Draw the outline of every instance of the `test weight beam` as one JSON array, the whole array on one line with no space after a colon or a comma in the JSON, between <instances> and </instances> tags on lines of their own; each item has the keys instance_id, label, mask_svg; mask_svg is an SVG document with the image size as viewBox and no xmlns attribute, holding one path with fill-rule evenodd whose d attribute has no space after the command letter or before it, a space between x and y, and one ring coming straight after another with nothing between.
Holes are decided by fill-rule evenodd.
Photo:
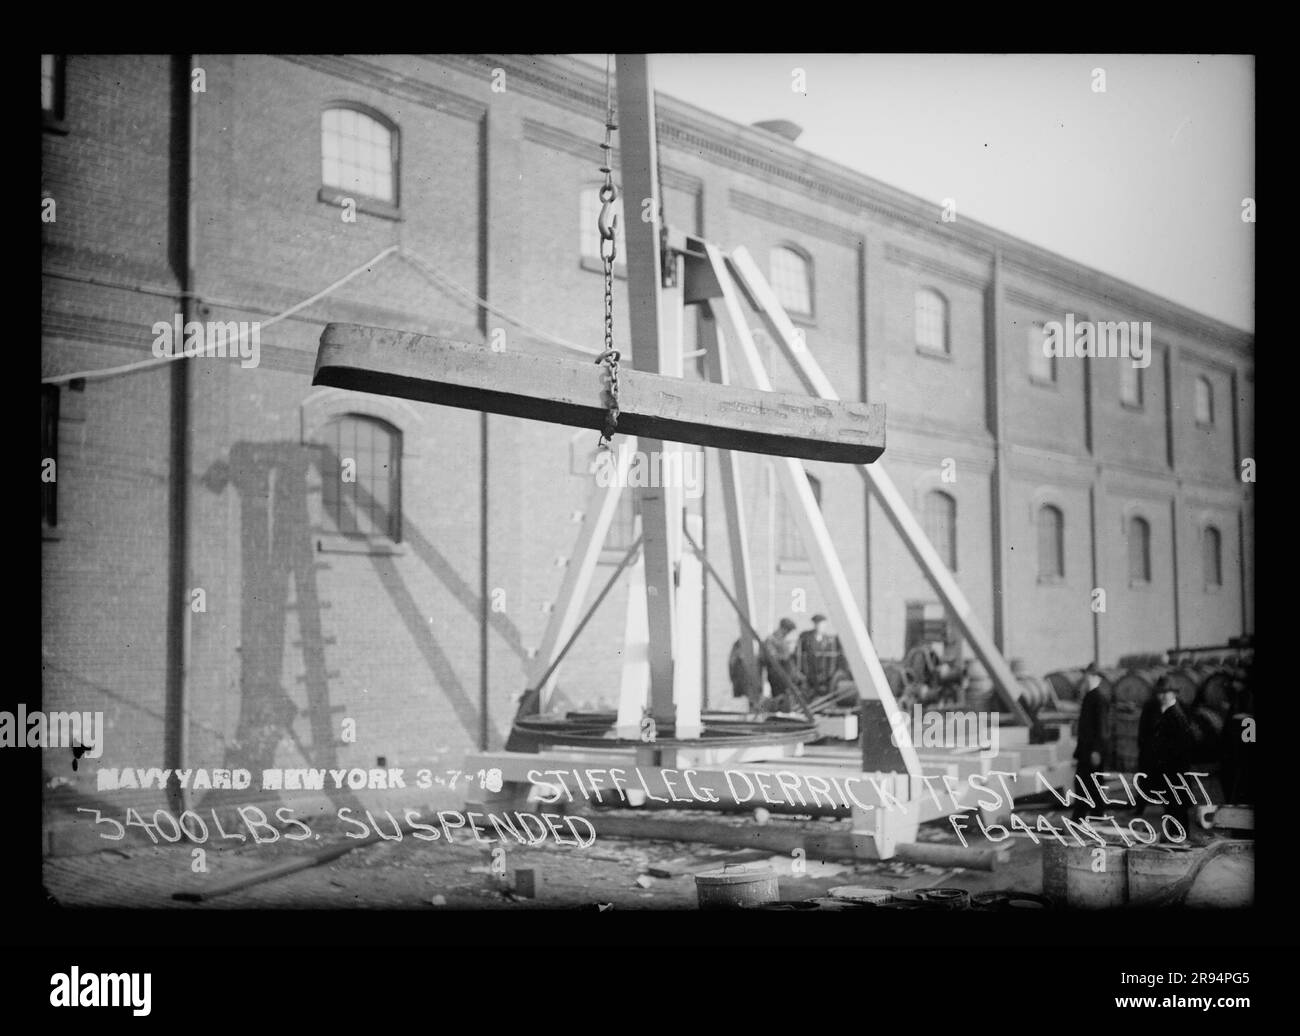
<instances>
[{"instance_id":1,"label":"test weight beam","mask_svg":"<svg viewBox=\"0 0 1300 1036\"><path fill-rule=\"evenodd\" d=\"M498 353L484 346L377 327L331 322L321 335L313 383L358 391L599 430L607 412L600 368L589 362L510 351ZM871 463L884 451L884 413L879 405L815 400L804 395L690 381L622 367L619 376L619 433L749 452L848 463Z\"/></svg>"}]
</instances>

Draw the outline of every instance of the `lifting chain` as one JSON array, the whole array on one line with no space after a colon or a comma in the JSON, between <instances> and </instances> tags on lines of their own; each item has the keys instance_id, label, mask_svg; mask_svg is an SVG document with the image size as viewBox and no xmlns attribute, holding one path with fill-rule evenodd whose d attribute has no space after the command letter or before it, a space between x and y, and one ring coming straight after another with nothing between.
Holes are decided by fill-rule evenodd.
<instances>
[{"instance_id":1,"label":"lifting chain","mask_svg":"<svg viewBox=\"0 0 1300 1036\"><path fill-rule=\"evenodd\" d=\"M613 182L611 133L616 130L610 80L609 60L607 55L606 74L607 115L604 142L599 145L604 153L601 170L606 178L598 195L602 205L597 222L600 237L599 252L603 264L604 282L604 348L595 361L597 365L605 365L607 372L605 399L607 410L604 427L599 442L599 449L610 450L612 436L616 433L619 414L619 386L618 381L620 353L613 348L613 268L617 253L616 241L618 218L613 206L619 194Z\"/></svg>"}]
</instances>

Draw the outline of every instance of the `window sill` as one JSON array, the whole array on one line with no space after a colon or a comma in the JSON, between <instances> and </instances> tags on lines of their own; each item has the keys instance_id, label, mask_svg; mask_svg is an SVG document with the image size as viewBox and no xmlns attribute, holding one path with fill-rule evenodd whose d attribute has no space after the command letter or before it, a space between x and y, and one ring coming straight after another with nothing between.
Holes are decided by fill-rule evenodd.
<instances>
[{"instance_id":1,"label":"window sill","mask_svg":"<svg viewBox=\"0 0 1300 1036\"><path fill-rule=\"evenodd\" d=\"M584 255L580 259L580 266L583 270L603 274L604 270L603 260ZM625 263L616 261L613 266L613 274L615 278L625 280L627 276L627 268Z\"/></svg>"},{"instance_id":2,"label":"window sill","mask_svg":"<svg viewBox=\"0 0 1300 1036\"><path fill-rule=\"evenodd\" d=\"M1040 575L1036 578L1039 586L1052 586L1059 587L1065 585L1064 577L1060 575Z\"/></svg>"},{"instance_id":3,"label":"window sill","mask_svg":"<svg viewBox=\"0 0 1300 1036\"><path fill-rule=\"evenodd\" d=\"M60 541L63 537L62 530L58 527L52 526L42 523L41 536L42 542L51 542Z\"/></svg>"},{"instance_id":4,"label":"window sill","mask_svg":"<svg viewBox=\"0 0 1300 1036\"><path fill-rule=\"evenodd\" d=\"M1221 593L1223 588L1221 584L1208 584L1203 587L1203 592L1210 595L1216 595Z\"/></svg>"},{"instance_id":5,"label":"window sill","mask_svg":"<svg viewBox=\"0 0 1300 1036\"><path fill-rule=\"evenodd\" d=\"M1131 590L1144 591L1150 591L1152 583L1148 580L1132 580L1131 578L1128 585Z\"/></svg>"},{"instance_id":6,"label":"window sill","mask_svg":"<svg viewBox=\"0 0 1300 1036\"><path fill-rule=\"evenodd\" d=\"M354 201L358 212L402 223L403 219L399 208L391 203L357 194L350 194L337 188L322 186L318 193L318 200L337 208L342 208L344 200L350 198Z\"/></svg>"},{"instance_id":7,"label":"window sill","mask_svg":"<svg viewBox=\"0 0 1300 1036\"><path fill-rule=\"evenodd\" d=\"M401 556L407 553L406 545L383 538L352 537L338 534L316 534L317 552L322 553L349 554L375 556Z\"/></svg>"},{"instance_id":8,"label":"window sill","mask_svg":"<svg viewBox=\"0 0 1300 1036\"><path fill-rule=\"evenodd\" d=\"M814 572L813 566L811 560L782 559L777 562L777 573L800 574L810 574Z\"/></svg>"},{"instance_id":9,"label":"window sill","mask_svg":"<svg viewBox=\"0 0 1300 1036\"><path fill-rule=\"evenodd\" d=\"M1144 404L1140 402L1136 403L1122 400L1120 400L1120 405L1122 409L1135 412L1143 412L1145 408Z\"/></svg>"},{"instance_id":10,"label":"window sill","mask_svg":"<svg viewBox=\"0 0 1300 1036\"><path fill-rule=\"evenodd\" d=\"M950 363L954 361L950 351L942 351L931 348L917 345L915 350L918 355L931 359L943 362Z\"/></svg>"},{"instance_id":11,"label":"window sill","mask_svg":"<svg viewBox=\"0 0 1300 1036\"><path fill-rule=\"evenodd\" d=\"M1030 374L1029 379L1030 384L1036 387L1053 391L1059 391L1059 382L1054 379L1043 379Z\"/></svg>"},{"instance_id":12,"label":"window sill","mask_svg":"<svg viewBox=\"0 0 1300 1036\"><path fill-rule=\"evenodd\" d=\"M53 113L47 111L43 111L43 131L61 135L67 135L69 130L65 119L54 115Z\"/></svg>"},{"instance_id":13,"label":"window sill","mask_svg":"<svg viewBox=\"0 0 1300 1036\"><path fill-rule=\"evenodd\" d=\"M1215 423L1212 421L1205 421L1197 420L1195 423L1196 428L1203 431L1212 431L1215 427Z\"/></svg>"}]
</instances>

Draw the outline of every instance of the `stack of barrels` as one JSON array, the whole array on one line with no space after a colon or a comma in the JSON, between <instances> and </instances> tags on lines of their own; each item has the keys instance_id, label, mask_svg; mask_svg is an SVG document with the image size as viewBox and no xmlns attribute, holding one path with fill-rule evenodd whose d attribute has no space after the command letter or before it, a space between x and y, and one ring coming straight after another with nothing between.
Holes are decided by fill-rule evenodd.
<instances>
[{"instance_id":1,"label":"stack of barrels","mask_svg":"<svg viewBox=\"0 0 1300 1036\"><path fill-rule=\"evenodd\" d=\"M1219 742L1225 722L1239 704L1234 700L1233 685L1236 679L1245 680L1249 669L1249 657L1230 653L1210 658L1182 655L1161 663L1150 664L1150 655L1126 660L1144 663L1134 667L1102 670L1101 677L1112 689L1112 717L1116 769L1129 772L1139 769L1138 746L1144 713L1156 708L1153 691L1156 682L1162 677L1171 682L1197 736L1198 756L1201 761L1217 760ZM1078 700L1084 692L1084 671L1080 669L1063 669L1048 674L1046 678L1060 700Z\"/></svg>"}]
</instances>

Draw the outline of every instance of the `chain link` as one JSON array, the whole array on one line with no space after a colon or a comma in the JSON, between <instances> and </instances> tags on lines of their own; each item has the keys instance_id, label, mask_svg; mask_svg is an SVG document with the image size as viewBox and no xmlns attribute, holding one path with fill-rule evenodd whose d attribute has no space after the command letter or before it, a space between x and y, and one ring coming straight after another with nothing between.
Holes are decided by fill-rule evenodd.
<instances>
[{"instance_id":1,"label":"chain link","mask_svg":"<svg viewBox=\"0 0 1300 1036\"><path fill-rule=\"evenodd\" d=\"M612 450L611 439L616 432L619 415L619 365L620 354L613 346L613 267L617 252L616 244L618 217L612 210L618 195L612 176L612 150L611 135L616 128L610 82L609 65L607 56L606 79L607 111L604 142L600 146L604 153L604 164L600 167L606 179L599 192L602 208L597 222L600 236L599 249L604 271L604 349L594 362L598 365L604 365L607 372L605 398L607 409L604 426L599 442L599 449Z\"/></svg>"}]
</instances>

